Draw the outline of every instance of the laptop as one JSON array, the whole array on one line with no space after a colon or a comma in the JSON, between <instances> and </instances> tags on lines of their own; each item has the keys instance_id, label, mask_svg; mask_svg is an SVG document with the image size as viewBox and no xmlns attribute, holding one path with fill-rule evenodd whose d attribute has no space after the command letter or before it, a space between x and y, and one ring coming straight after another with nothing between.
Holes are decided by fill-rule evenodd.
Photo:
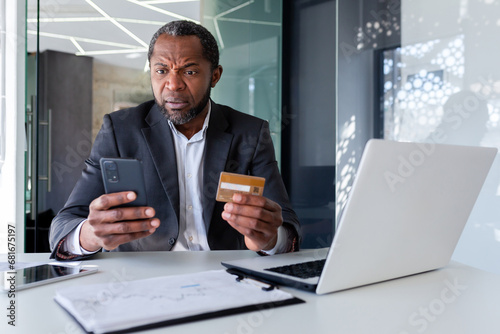
<instances>
[{"instance_id":1,"label":"laptop","mask_svg":"<svg viewBox=\"0 0 500 334\"><path fill-rule=\"evenodd\" d=\"M438 269L448 264L488 173L497 153L497 148L473 147L426 143L411 143L372 139L366 145L351 190L330 248L308 250L292 253L222 262L228 271L279 285L284 285L324 294ZM311 277L296 269L296 263L308 262L309 269L323 269L315 276Z\"/></svg>"}]
</instances>

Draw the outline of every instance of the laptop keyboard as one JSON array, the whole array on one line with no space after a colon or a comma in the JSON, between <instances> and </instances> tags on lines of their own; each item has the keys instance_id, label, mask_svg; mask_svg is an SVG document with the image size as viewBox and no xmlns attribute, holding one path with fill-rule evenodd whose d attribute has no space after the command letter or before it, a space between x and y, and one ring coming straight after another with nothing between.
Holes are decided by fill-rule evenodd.
<instances>
[{"instance_id":1,"label":"laptop keyboard","mask_svg":"<svg viewBox=\"0 0 500 334\"><path fill-rule=\"evenodd\" d=\"M290 265L283 266L270 268L265 269L265 270L283 274L296 277L305 279L306 278L318 277L321 273L325 264L326 259L322 259L324 260L319 260L299 263Z\"/></svg>"}]
</instances>

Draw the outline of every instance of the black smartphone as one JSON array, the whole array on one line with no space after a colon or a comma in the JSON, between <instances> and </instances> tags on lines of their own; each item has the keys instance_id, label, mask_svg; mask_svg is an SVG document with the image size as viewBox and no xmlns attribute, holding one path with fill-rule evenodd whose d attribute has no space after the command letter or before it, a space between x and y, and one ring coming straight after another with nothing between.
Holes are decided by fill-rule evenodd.
<instances>
[{"instance_id":1,"label":"black smartphone","mask_svg":"<svg viewBox=\"0 0 500 334\"><path fill-rule=\"evenodd\" d=\"M102 176L106 193L113 193L125 191L134 191L138 197L134 201L120 206L147 206L147 200L142 163L142 162L136 159L126 158L101 158L100 161Z\"/></svg>"}]
</instances>

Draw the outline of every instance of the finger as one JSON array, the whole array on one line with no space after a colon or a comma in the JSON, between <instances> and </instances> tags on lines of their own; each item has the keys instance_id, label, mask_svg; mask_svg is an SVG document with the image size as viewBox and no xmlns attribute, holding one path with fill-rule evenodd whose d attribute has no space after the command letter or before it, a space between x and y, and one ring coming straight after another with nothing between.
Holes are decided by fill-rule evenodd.
<instances>
[{"instance_id":1,"label":"finger","mask_svg":"<svg viewBox=\"0 0 500 334\"><path fill-rule=\"evenodd\" d=\"M222 216L232 227L236 229L241 233L248 236L253 236L253 233L260 233L266 235L272 235L277 233L277 230L281 223L264 221L253 217L249 217L241 215L235 214L231 214L225 211L222 214Z\"/></svg>"},{"instance_id":2,"label":"finger","mask_svg":"<svg viewBox=\"0 0 500 334\"><path fill-rule=\"evenodd\" d=\"M116 208L103 211L92 212L89 216L89 220L91 220L91 223L112 223L116 222L125 221L139 220L151 218L155 216L155 210L151 207L129 207L125 208Z\"/></svg>"},{"instance_id":3,"label":"finger","mask_svg":"<svg viewBox=\"0 0 500 334\"><path fill-rule=\"evenodd\" d=\"M137 239L141 237L147 236L155 232L156 228L159 227L160 223L159 219L155 218L153 219L134 222L91 224L89 220L85 221L80 232L80 243L82 247L89 251L95 251L101 248L110 249L114 249L122 243Z\"/></svg>"},{"instance_id":4,"label":"finger","mask_svg":"<svg viewBox=\"0 0 500 334\"><path fill-rule=\"evenodd\" d=\"M128 191L126 192L122 192L107 194L102 195L91 202L90 207L91 210L106 210L112 207L119 206L119 205L129 203L135 200L137 196L134 192Z\"/></svg>"},{"instance_id":5,"label":"finger","mask_svg":"<svg viewBox=\"0 0 500 334\"><path fill-rule=\"evenodd\" d=\"M227 202L224 207L224 212L223 218L227 220L227 219L231 219L231 216L236 216L232 219L234 219L239 216L241 216L261 221L277 228L282 224L281 207L279 211L271 211L267 209L261 207L248 205L243 205L232 202Z\"/></svg>"},{"instance_id":6,"label":"finger","mask_svg":"<svg viewBox=\"0 0 500 334\"><path fill-rule=\"evenodd\" d=\"M224 206L223 217L225 220L232 219L233 221L239 216L247 217L256 221L274 221L274 214L271 212L260 207L253 206L247 205L241 205L229 202Z\"/></svg>"},{"instance_id":7,"label":"finger","mask_svg":"<svg viewBox=\"0 0 500 334\"><path fill-rule=\"evenodd\" d=\"M119 222L117 223L101 224L94 228L94 232L97 237L104 239L110 236L115 235L132 234L149 231L153 233L160 224L159 220L155 218L156 219L151 219L135 221Z\"/></svg>"},{"instance_id":8,"label":"finger","mask_svg":"<svg viewBox=\"0 0 500 334\"><path fill-rule=\"evenodd\" d=\"M263 196L253 195L249 194L235 193L232 198L233 202L235 203L261 207L271 211L281 211L281 206L277 203Z\"/></svg>"}]
</instances>

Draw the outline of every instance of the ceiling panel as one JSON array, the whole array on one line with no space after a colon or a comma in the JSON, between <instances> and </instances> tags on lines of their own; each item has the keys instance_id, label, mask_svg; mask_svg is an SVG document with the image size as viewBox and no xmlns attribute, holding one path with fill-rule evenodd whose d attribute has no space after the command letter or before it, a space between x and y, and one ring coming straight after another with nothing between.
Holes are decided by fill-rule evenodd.
<instances>
[{"instance_id":1,"label":"ceiling panel","mask_svg":"<svg viewBox=\"0 0 500 334\"><path fill-rule=\"evenodd\" d=\"M143 70L146 64L147 47L154 32L164 24L173 20L188 18L197 22L200 20L200 0L178 0L66 0L62 1L40 0L40 52L49 49L94 57L95 60L116 65ZM227 52L231 48L236 48L250 42L256 42L269 37L269 29L275 29L278 36L281 29L281 14L278 1L227 1L205 2L205 24L213 32L221 47L221 52ZM37 0L28 0L28 52L36 52L36 32ZM240 33L227 33L236 31Z\"/></svg>"},{"instance_id":2,"label":"ceiling panel","mask_svg":"<svg viewBox=\"0 0 500 334\"><path fill-rule=\"evenodd\" d=\"M154 32L165 23L179 19L189 19L198 22L200 14L200 1L196 0L190 1L182 0L178 1L166 0L162 1L140 0L68 0L57 2L50 0L40 0L40 52L48 49L91 56L96 60L110 64L143 70L145 68L147 47ZM28 46L28 52L36 52L37 8L37 0L28 0L28 33L27 38Z\"/></svg>"}]
</instances>

